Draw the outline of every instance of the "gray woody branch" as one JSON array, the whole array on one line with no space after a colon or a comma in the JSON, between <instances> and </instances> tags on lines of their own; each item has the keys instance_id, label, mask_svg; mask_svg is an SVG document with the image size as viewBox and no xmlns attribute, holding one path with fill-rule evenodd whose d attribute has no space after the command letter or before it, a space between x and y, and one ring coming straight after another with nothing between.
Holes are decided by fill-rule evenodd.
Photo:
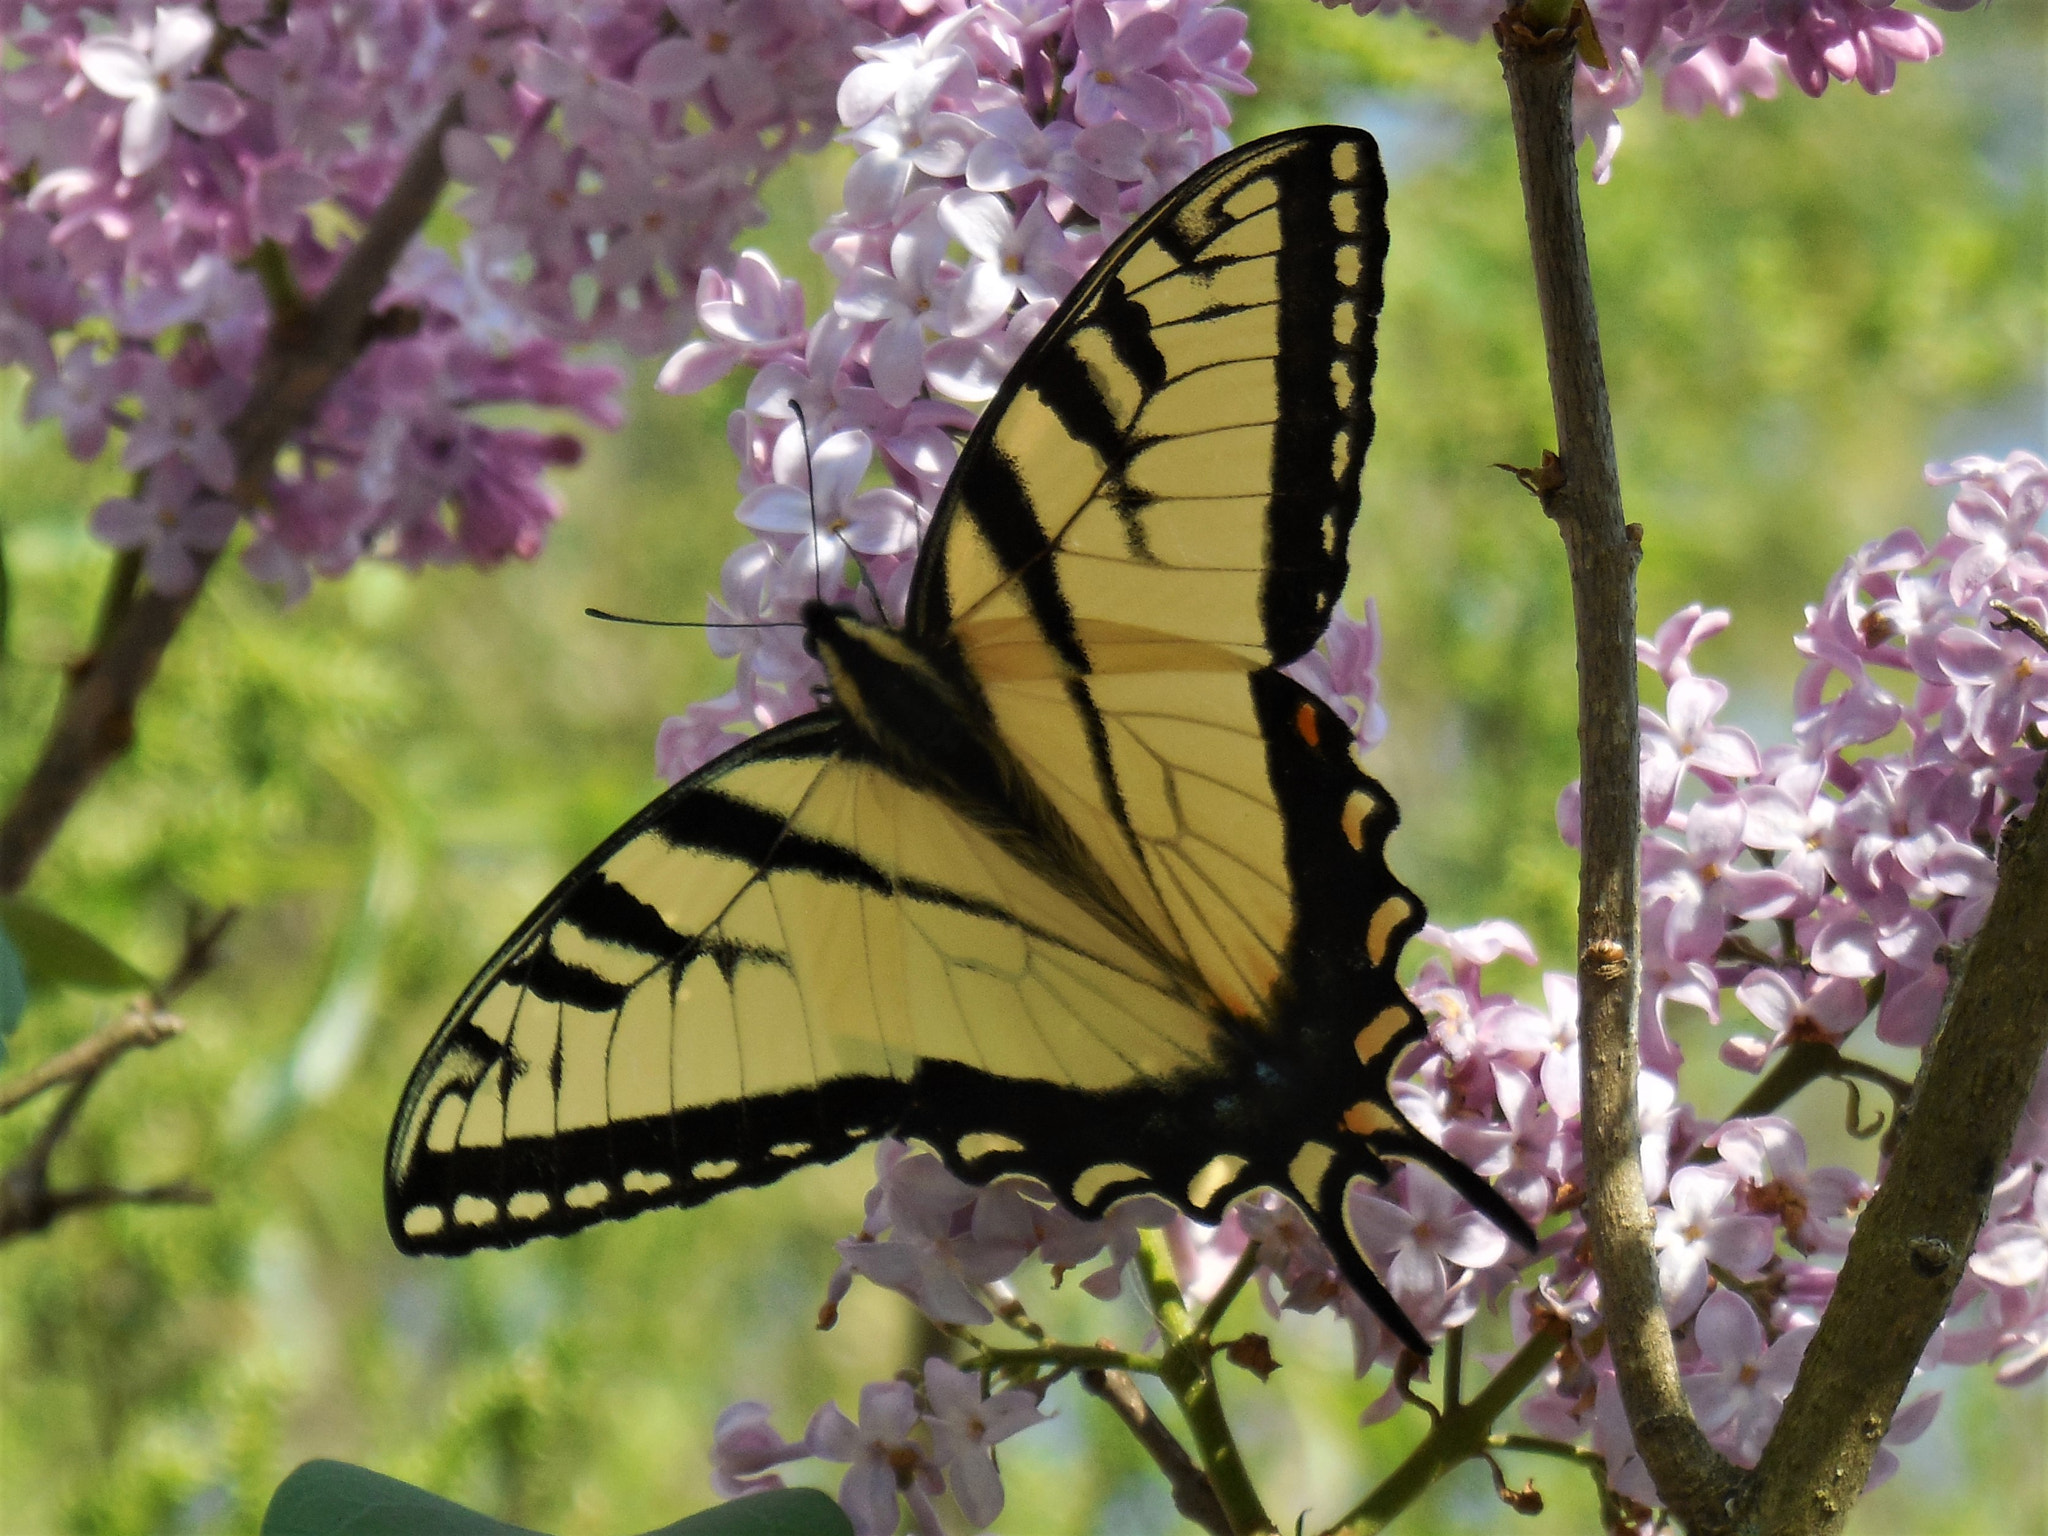
<instances>
[{"instance_id":1,"label":"gray woody branch","mask_svg":"<svg viewBox=\"0 0 2048 1536\"><path fill-rule=\"evenodd\" d=\"M1514 122L1559 445L1558 458L1525 475L1564 538L1573 597L1580 682L1581 874L1578 965L1587 1219L1611 1354L1640 1455L1671 1510L1697 1531L1725 1518L1741 1477L1699 1431L1680 1383L1674 1342L1661 1305L1638 1146L1636 1016L1639 983L1640 802L1634 582L1641 533L1624 520L1577 185L1570 101L1577 49L1574 26L1547 27L1512 9L1496 27Z\"/></svg>"},{"instance_id":2,"label":"gray woody branch","mask_svg":"<svg viewBox=\"0 0 2048 1536\"><path fill-rule=\"evenodd\" d=\"M1945 1018L1927 1053L1884 1182L1859 1220L1836 1287L1776 1430L1756 1468L1752 1528L1781 1536L1833 1536L1863 1488L1874 1455L1929 1339L1943 1318L1987 1212L1990 1197L2048 1045L2048 785L2041 785L2032 815L2008 828L1999 859L1999 882L1990 911L1954 983Z\"/></svg>"},{"instance_id":3,"label":"gray woody branch","mask_svg":"<svg viewBox=\"0 0 2048 1536\"><path fill-rule=\"evenodd\" d=\"M1561 456L1524 475L1558 524L1566 545L1577 621L1582 766L1581 1033L1589 1229L1616 1373L1639 1453L1669 1508L1697 1536L1835 1536L1861 1491L1878 1444L1964 1270L2048 1044L2048 771L2032 815L2005 830L1995 901L1956 978L1942 1027L1929 1049L1881 1189L1858 1223L1835 1291L1776 1430L1753 1474L1732 1467L1701 1435L1679 1382L1672 1337L1661 1309L1636 1143L1635 1088L1639 854L1633 580L1640 534L1623 521L1583 233L1570 119L1575 27L1532 22L1528 11L1510 11L1497 29L1517 135Z\"/></svg>"},{"instance_id":4,"label":"gray woody branch","mask_svg":"<svg viewBox=\"0 0 2048 1536\"><path fill-rule=\"evenodd\" d=\"M460 119L460 97L455 97L425 132L362 235L316 302L277 311L246 407L225 431L238 469L232 496L245 509L262 504L278 450L291 432L308 420L326 390L350 367L374 336L370 309L402 251L430 214L447 179L439 148L443 133ZM174 597L146 588L130 596L124 583L111 590L102 629L91 652L76 665L40 755L0 825L0 895L20 891L76 804L132 741L134 710L202 587L214 558L202 554L192 590ZM137 566L131 559L117 571L117 583L132 582Z\"/></svg>"}]
</instances>

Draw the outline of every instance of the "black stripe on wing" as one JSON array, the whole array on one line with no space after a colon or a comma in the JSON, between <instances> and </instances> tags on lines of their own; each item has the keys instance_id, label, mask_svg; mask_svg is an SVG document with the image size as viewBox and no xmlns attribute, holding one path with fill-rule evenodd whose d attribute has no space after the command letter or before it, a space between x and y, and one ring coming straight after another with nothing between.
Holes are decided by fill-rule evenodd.
<instances>
[{"instance_id":1,"label":"black stripe on wing","mask_svg":"<svg viewBox=\"0 0 2048 1536\"><path fill-rule=\"evenodd\" d=\"M1348 574L1347 544L1359 503L1360 473L1375 423L1369 395L1376 362L1376 321L1383 302L1386 184L1375 147L1359 141L1351 180L1340 182L1329 153L1295 156L1274 172L1285 188L1280 200L1278 409L1272 453L1267 572L1261 602L1265 638L1276 664L1284 664L1310 649L1321 635ZM1360 205L1362 251L1356 273L1341 270L1330 245L1332 209L1341 198ZM1339 314L1349 315L1350 333L1340 339L1332 323ZM1347 371L1349 400L1339 400L1338 369Z\"/></svg>"},{"instance_id":2,"label":"black stripe on wing","mask_svg":"<svg viewBox=\"0 0 2048 1536\"><path fill-rule=\"evenodd\" d=\"M689 1107L667 1116L620 1120L482 1147L458 1146L419 1161L412 1176L389 1193L393 1237L404 1252L460 1254L482 1247L513 1247L542 1235L558 1236L658 1207L698 1205L730 1189L769 1184L804 1164L836 1162L862 1144L895 1129L907 1102L908 1084L886 1077L844 1077L803 1089ZM396 1213L428 1209L445 1213L438 1229L407 1231ZM534 1202L532 1214L517 1215L521 1195ZM572 1193L588 1191L580 1204Z\"/></svg>"}]
</instances>

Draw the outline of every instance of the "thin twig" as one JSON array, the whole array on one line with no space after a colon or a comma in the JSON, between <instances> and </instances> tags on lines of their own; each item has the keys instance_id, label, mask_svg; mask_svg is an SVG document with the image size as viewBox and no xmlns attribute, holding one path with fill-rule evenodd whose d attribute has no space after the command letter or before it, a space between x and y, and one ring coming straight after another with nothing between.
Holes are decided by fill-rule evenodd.
<instances>
[{"instance_id":1,"label":"thin twig","mask_svg":"<svg viewBox=\"0 0 2048 1536\"><path fill-rule=\"evenodd\" d=\"M0 1115L6 1115L52 1087L99 1072L130 1049L153 1046L178 1034L186 1027L177 1015L138 1004L100 1027L96 1032L0 1085Z\"/></svg>"},{"instance_id":2,"label":"thin twig","mask_svg":"<svg viewBox=\"0 0 2048 1536\"><path fill-rule=\"evenodd\" d=\"M28 1148L0 1177L0 1242L42 1229L69 1212L124 1202L159 1203L209 1203L211 1195L182 1182L133 1191L110 1186L92 1186L71 1190L52 1190L48 1178L48 1166L57 1146L71 1127L91 1089L116 1056L111 1055L74 1077L59 1106Z\"/></svg>"},{"instance_id":3,"label":"thin twig","mask_svg":"<svg viewBox=\"0 0 2048 1536\"><path fill-rule=\"evenodd\" d=\"M239 908L230 906L209 917L196 903L187 913L183 946L179 960L165 980L154 989L151 999L159 1009L164 1008L214 968L218 961L221 944L228 930L239 915Z\"/></svg>"},{"instance_id":4,"label":"thin twig","mask_svg":"<svg viewBox=\"0 0 2048 1536\"><path fill-rule=\"evenodd\" d=\"M2015 631L2026 634L2041 649L2048 652L2048 629L2003 601L1993 599L1988 605L2002 615L2001 619L1991 621L1991 628L2001 631Z\"/></svg>"},{"instance_id":5,"label":"thin twig","mask_svg":"<svg viewBox=\"0 0 2048 1536\"><path fill-rule=\"evenodd\" d=\"M1642 1459L1667 1503L1696 1533L1723 1530L1740 1476L1699 1431L1679 1380L1675 1346L1661 1303L1638 1148L1636 1018L1639 985L1640 807L1634 580L1641 534L1624 519L1578 190L1571 108L1578 26L1547 27L1520 10L1510 10L1496 26L1516 137L1558 439L1557 465L1537 486L1566 546L1576 622L1581 766L1580 1030L1587 1195L1585 1212L1618 1384Z\"/></svg>"},{"instance_id":6,"label":"thin twig","mask_svg":"<svg viewBox=\"0 0 2048 1536\"><path fill-rule=\"evenodd\" d=\"M1409 1507L1430 1486L1465 1461L1484 1453L1495 1422L1526 1392L1571 1338L1569 1326L1554 1317L1546 1317L1519 1349L1471 1400L1434 1416L1430 1430L1409 1456L1357 1505L1328 1530L1327 1536L1374 1536Z\"/></svg>"},{"instance_id":7,"label":"thin twig","mask_svg":"<svg viewBox=\"0 0 2048 1536\"><path fill-rule=\"evenodd\" d=\"M168 980L88 1037L0 1087L0 1116L11 1112L53 1086L69 1082L69 1091L30 1145L0 1176L0 1241L46 1228L64 1216L113 1204L210 1204L212 1194L184 1180L137 1189L100 1184L63 1189L52 1188L48 1170L60 1142L77 1120L85 1100L109 1067L132 1049L154 1046L183 1032L185 1025L165 1004L208 972L217 960L221 940L234 916L233 908L208 919L196 909L188 915L184 949Z\"/></svg>"},{"instance_id":8,"label":"thin twig","mask_svg":"<svg viewBox=\"0 0 2048 1536\"><path fill-rule=\"evenodd\" d=\"M0 1176L0 1242L44 1229L66 1216L119 1204L162 1205L210 1205L215 1197L210 1191L181 1180L167 1184L133 1188L104 1185L91 1185L59 1190L43 1189L28 1201L18 1200L13 1171Z\"/></svg>"},{"instance_id":9,"label":"thin twig","mask_svg":"<svg viewBox=\"0 0 2048 1536\"><path fill-rule=\"evenodd\" d=\"M422 136L386 198L320 297L305 312L277 315L253 381L250 402L224 433L235 451L237 478L231 495L245 508L262 504L278 450L374 337L371 307L402 251L425 222L447 181L440 149L442 134L460 120L461 98L457 95ZM77 664L35 764L0 823L0 895L19 891L83 795L129 747L135 708L200 592L215 557L199 553L197 577L190 591L174 596L136 585L137 562L116 557L93 650Z\"/></svg>"},{"instance_id":10,"label":"thin twig","mask_svg":"<svg viewBox=\"0 0 2048 1536\"><path fill-rule=\"evenodd\" d=\"M1186 1519L1215 1536L1231 1536L1229 1523L1208 1477L1147 1403L1133 1378L1124 1372L1090 1369L1078 1376L1085 1390L1108 1405L1129 1430L1165 1477L1176 1509Z\"/></svg>"},{"instance_id":11,"label":"thin twig","mask_svg":"<svg viewBox=\"0 0 2048 1536\"><path fill-rule=\"evenodd\" d=\"M119 1203L164 1204L210 1204L212 1194L183 1180L137 1189L98 1184L66 1189L52 1188L48 1171L56 1149L76 1121L85 1100L107 1069L131 1049L156 1044L181 1032L184 1026L176 1017L139 1004L94 1035L6 1086L6 1112L59 1082L69 1082L68 1090L29 1146L0 1176L0 1243L44 1229L66 1215Z\"/></svg>"}]
</instances>

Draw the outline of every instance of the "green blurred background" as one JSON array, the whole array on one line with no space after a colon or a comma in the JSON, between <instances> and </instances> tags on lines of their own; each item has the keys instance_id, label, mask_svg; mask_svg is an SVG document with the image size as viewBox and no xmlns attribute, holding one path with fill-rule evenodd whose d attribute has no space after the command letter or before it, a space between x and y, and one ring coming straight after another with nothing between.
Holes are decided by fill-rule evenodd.
<instances>
[{"instance_id":1,"label":"green blurred background","mask_svg":"<svg viewBox=\"0 0 2048 1536\"><path fill-rule=\"evenodd\" d=\"M308 1456L348 1458L561 1536L637 1532L707 1504L709 1423L729 1401L763 1397L792 1437L814 1405L909 1363L924 1337L896 1297L860 1288L831 1334L809 1327L840 1236L858 1224L865 1158L714 1203L459 1262L401 1259L383 1232L379 1155L403 1079L448 1001L537 896L653 790L652 736L661 717L726 685L699 638L591 623L583 606L692 618L738 532L724 423L738 386L683 401L657 395L644 368L629 390L632 424L558 482L570 508L538 562L488 573L365 568L288 612L233 568L215 579L141 711L136 748L76 814L28 893L158 971L174 959L187 903L242 907L222 965L182 1002L190 1033L114 1069L59 1158L59 1178L136 1184L189 1176L218 1194L212 1208L111 1210L0 1250L0 1534L251 1531L281 1476ZM1643 629L1690 600L1732 608L1736 626L1698 659L1736 689L1732 717L1766 743L1786 736L1799 616L1850 549L1903 523L1935 531L1944 499L1920 482L1925 460L2044 444L2043 12L2011 2L1941 20L1950 52L1877 100L1845 86L1693 122L1637 108L1610 185L1585 193L1629 515L1646 525ZM1443 922L1512 916L1555 958L1570 934L1574 862L1553 831L1554 796L1575 770L1569 614L1557 539L1496 461L1531 463L1552 440L1512 150L1492 50L1289 0L1253 0L1258 96L1241 109L1240 138L1307 120L1352 119L1380 133L1394 178L1389 300L1352 600L1379 600L1392 735L1374 761L1406 810L1393 857ZM17 379L0 402L0 524L14 603L0 679L0 785L18 784L91 619L109 556L84 533L84 513L122 477L68 460L54 431L19 426ZM2048 1531L2043 1391L2001 1391L1982 1373L1946 1373L1947 1410L1851 1524L1861 1534ZM1348 1342L1318 1321L1275 1329L1283 1370L1263 1387L1237 1372L1225 1387L1270 1509L1329 1520L1420 1433L1412 1417L1360 1433L1353 1417L1385 1384L1350 1380ZM1009 1533L1179 1530L1165 1491L1096 1403L1062 1392L1055 1424L1005 1446ZM1551 1500L1534 1521L1507 1513L1469 1465L1405 1518L1413 1531L1593 1529L1590 1489L1549 1463L1509 1463ZM780 175L759 245L824 293L804 238L832 205L845 160L836 150ZM15 1044L17 1066L84 1035L112 1003L63 994L37 1000ZM1142 1339L1139 1315L1069 1290L1030 1298L1072 1338ZM1827 1090L1796 1106L1823 1156L1869 1163ZM1702 1020L1683 1031L1704 1067L1687 1089L1712 1113L1736 1096ZM0 1123L0 1160L14 1156L48 1111L44 1103Z\"/></svg>"}]
</instances>

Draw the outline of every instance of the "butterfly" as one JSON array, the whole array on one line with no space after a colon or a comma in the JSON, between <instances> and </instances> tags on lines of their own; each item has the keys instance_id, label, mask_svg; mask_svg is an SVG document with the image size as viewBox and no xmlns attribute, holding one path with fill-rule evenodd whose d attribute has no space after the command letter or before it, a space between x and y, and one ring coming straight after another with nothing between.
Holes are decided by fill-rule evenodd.
<instances>
[{"instance_id":1,"label":"butterfly","mask_svg":"<svg viewBox=\"0 0 2048 1536\"><path fill-rule=\"evenodd\" d=\"M1212 1223L1239 1194L1274 1187L1299 1204L1363 1299L1410 1350L1428 1346L1369 1265L1343 1214L1352 1179L1388 1180L1390 1157L1426 1164L1518 1242L1534 1248L1529 1224L1475 1173L1416 1131L1392 1100L1389 1073L1426 1030L1394 970L1424 911L1382 856L1398 813L1333 708L1281 671L1317 643L1341 594L1367 442L1386 236L1384 175L1370 135L1321 126L1260 139L1200 169L1117 239L1032 341L967 440L922 544L900 630L814 601L802 621L829 685L818 710L740 743L653 800L571 872L504 944L457 1002L410 1076L386 1153L387 1221L402 1251L461 1254L766 1183L885 1135L921 1140L967 1181L1029 1174L1084 1216L1147 1192Z\"/></svg>"}]
</instances>

